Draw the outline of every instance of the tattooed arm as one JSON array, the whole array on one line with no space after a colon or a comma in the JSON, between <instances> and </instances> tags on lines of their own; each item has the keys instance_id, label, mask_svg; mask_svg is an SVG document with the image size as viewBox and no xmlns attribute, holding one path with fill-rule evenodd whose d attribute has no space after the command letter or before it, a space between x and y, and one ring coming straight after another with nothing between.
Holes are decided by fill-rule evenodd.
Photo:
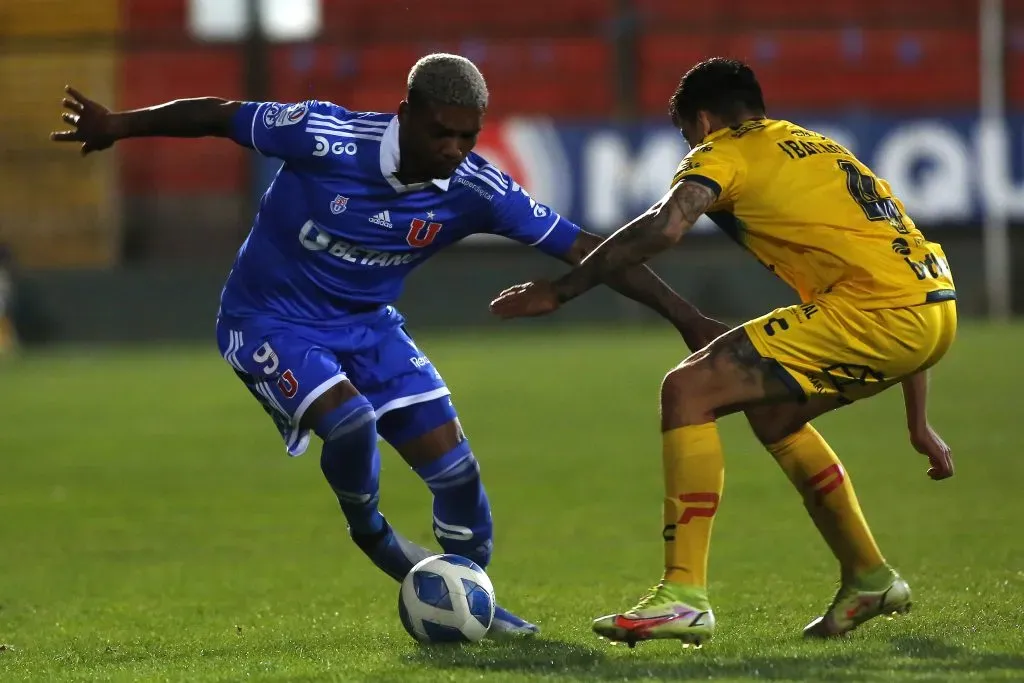
<instances>
[{"instance_id":1,"label":"tattooed arm","mask_svg":"<svg viewBox=\"0 0 1024 683\"><path fill-rule=\"evenodd\" d=\"M695 307L678 294L647 266L635 266L611 273L603 283L618 293L651 309L667 320L680 332L691 349L701 348L728 327L707 318ZM604 242L600 236L581 230L563 261L575 267Z\"/></svg>"},{"instance_id":2,"label":"tattooed arm","mask_svg":"<svg viewBox=\"0 0 1024 683\"><path fill-rule=\"evenodd\" d=\"M691 181L683 180L675 185L666 196L645 213L619 230L588 255L575 269L551 283L560 304L579 296L604 281L622 277L621 272L633 266L638 265L676 244L716 199L714 192L704 185Z\"/></svg>"},{"instance_id":3,"label":"tattooed arm","mask_svg":"<svg viewBox=\"0 0 1024 683\"><path fill-rule=\"evenodd\" d=\"M636 286L649 270L635 267L677 243L696 221L716 201L716 193L702 183L684 179L675 185L669 193L644 214L625 226L599 245L566 275L552 282L541 280L514 286L503 291L491 302L490 309L496 315L504 319L543 315L558 309L561 305L603 282L619 288L624 285L630 288L630 292L620 289L626 295L652 305L646 300L632 296L638 293ZM691 348L698 348L706 343L706 337L724 326L693 311L697 315L679 321L673 320L674 324L685 320L684 325L675 324ZM676 297L685 307L689 305Z\"/></svg>"}]
</instances>

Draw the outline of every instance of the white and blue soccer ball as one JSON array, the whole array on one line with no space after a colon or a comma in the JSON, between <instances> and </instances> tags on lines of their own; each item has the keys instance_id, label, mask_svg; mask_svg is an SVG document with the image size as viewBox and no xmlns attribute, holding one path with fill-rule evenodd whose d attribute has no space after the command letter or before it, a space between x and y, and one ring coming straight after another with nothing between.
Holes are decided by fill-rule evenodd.
<instances>
[{"instance_id":1,"label":"white and blue soccer ball","mask_svg":"<svg viewBox=\"0 0 1024 683\"><path fill-rule=\"evenodd\" d=\"M408 633L420 643L478 642L487 634L493 619L495 608L495 597L492 582L481 567L463 556L444 554L426 558L415 565L402 582L399 597L399 612L402 623Z\"/></svg>"}]
</instances>

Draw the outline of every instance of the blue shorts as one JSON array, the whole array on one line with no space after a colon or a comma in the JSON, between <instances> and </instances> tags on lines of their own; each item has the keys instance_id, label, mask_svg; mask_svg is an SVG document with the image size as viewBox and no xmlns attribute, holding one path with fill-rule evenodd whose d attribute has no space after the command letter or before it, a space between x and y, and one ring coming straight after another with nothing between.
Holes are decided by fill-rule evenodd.
<instances>
[{"instance_id":1,"label":"blue shorts","mask_svg":"<svg viewBox=\"0 0 1024 683\"><path fill-rule=\"evenodd\" d=\"M312 328L268 318L237 318L219 317L217 323L217 341L221 353L274 421L284 440L289 454L296 457L305 451L310 439L309 430L300 428L301 418L310 405L333 386L347 379L372 403L378 418L393 410L449 396L450 391L430 361L418 348L403 327L404 318L391 306L359 317L350 325L336 329Z\"/></svg>"}]
</instances>

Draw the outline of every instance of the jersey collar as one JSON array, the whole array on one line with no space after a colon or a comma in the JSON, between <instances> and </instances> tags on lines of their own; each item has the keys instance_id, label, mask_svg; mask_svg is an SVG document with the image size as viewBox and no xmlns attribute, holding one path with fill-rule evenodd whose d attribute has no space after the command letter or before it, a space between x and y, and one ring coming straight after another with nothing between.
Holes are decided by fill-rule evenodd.
<instances>
[{"instance_id":1,"label":"jersey collar","mask_svg":"<svg viewBox=\"0 0 1024 683\"><path fill-rule=\"evenodd\" d=\"M395 177L400 165L399 126L397 115L392 118L384 132L380 147L380 165L381 173L393 188L400 193L423 189L433 185L444 191L448 191L450 184L450 178L436 179L427 182L405 185Z\"/></svg>"},{"instance_id":2,"label":"jersey collar","mask_svg":"<svg viewBox=\"0 0 1024 683\"><path fill-rule=\"evenodd\" d=\"M736 132L737 128L749 123L758 122L770 123L769 119L766 117L757 117L759 118L749 119L744 121L736 127L724 127L707 135L700 143L702 145L725 136L725 135Z\"/></svg>"},{"instance_id":3,"label":"jersey collar","mask_svg":"<svg viewBox=\"0 0 1024 683\"><path fill-rule=\"evenodd\" d=\"M699 146L705 144L722 137L733 132L733 129L728 127L724 127L709 134L702 140Z\"/></svg>"}]
</instances>

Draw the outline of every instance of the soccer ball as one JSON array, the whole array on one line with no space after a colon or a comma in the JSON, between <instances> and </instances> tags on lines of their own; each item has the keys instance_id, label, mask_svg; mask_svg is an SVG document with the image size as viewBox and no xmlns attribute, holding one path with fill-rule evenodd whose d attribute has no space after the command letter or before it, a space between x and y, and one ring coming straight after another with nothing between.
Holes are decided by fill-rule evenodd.
<instances>
[{"instance_id":1,"label":"soccer ball","mask_svg":"<svg viewBox=\"0 0 1024 683\"><path fill-rule=\"evenodd\" d=\"M492 623L495 607L494 587L482 568L467 558L449 553L426 558L415 565L402 582L399 595L399 613L401 621L407 632L416 640L423 643L462 642L477 642L485 636Z\"/></svg>"}]
</instances>

